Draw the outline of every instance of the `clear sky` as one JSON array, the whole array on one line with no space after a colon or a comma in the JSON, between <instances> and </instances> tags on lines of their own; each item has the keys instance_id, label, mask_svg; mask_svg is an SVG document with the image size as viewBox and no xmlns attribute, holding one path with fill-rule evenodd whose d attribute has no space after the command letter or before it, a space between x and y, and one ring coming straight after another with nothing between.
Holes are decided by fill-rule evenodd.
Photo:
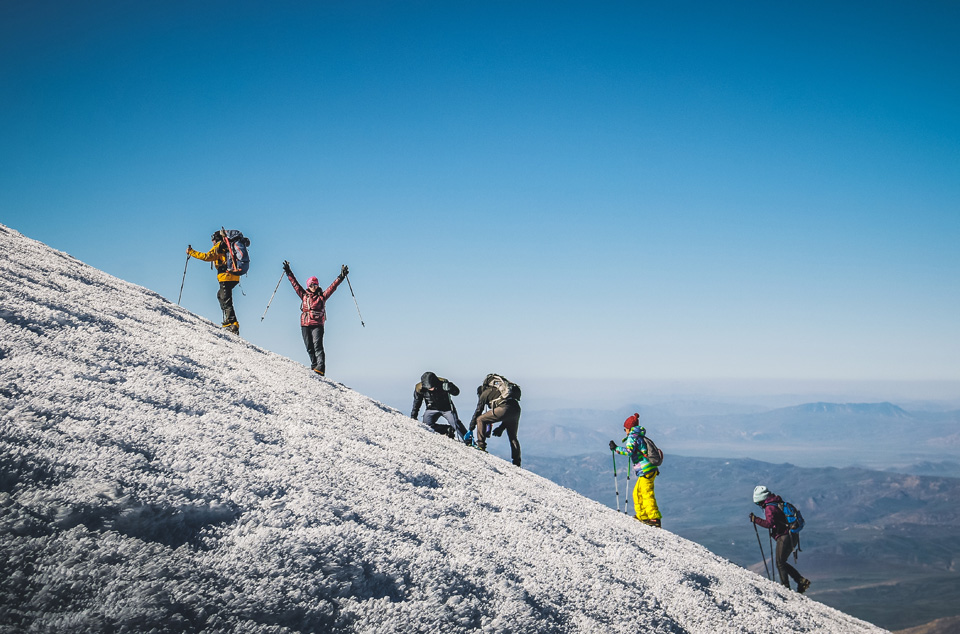
<instances>
[{"instance_id":1,"label":"clear sky","mask_svg":"<svg viewBox=\"0 0 960 634\"><path fill-rule=\"evenodd\" d=\"M285 280L264 321L259 320L288 258L300 279L314 274L329 283L347 262L365 328L345 284L330 301L327 332L328 374L360 389L380 381L408 392L424 370L431 369L471 389L490 370L523 382L577 379L636 381L749 380L960 381L960 4L953 2L412 2L51 2L0 2L0 222L100 268L177 300L188 243L206 249L216 227L239 228L251 237L252 270L236 300L244 338L306 363L298 325L298 301ZM219 323L214 274L196 259L188 267L182 305Z\"/></svg>"}]
</instances>

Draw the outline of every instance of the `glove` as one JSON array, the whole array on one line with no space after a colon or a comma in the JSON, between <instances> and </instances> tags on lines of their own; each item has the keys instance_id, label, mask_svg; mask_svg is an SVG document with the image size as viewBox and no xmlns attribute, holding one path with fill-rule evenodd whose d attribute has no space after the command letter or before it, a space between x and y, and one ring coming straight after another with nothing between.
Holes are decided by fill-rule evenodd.
<instances>
[{"instance_id":1,"label":"glove","mask_svg":"<svg viewBox=\"0 0 960 634\"><path fill-rule=\"evenodd\" d=\"M609 443L609 447L611 451L615 451L617 447L617 445L615 441L611 440Z\"/></svg>"},{"instance_id":2,"label":"glove","mask_svg":"<svg viewBox=\"0 0 960 634\"><path fill-rule=\"evenodd\" d=\"M504 426L501 425L492 431L492 435L498 437L502 436L502 435L504 431Z\"/></svg>"},{"instance_id":3,"label":"glove","mask_svg":"<svg viewBox=\"0 0 960 634\"><path fill-rule=\"evenodd\" d=\"M348 275L349 271L348 267L344 264L341 268L341 274L340 272L341 277L345 277Z\"/></svg>"},{"instance_id":4,"label":"glove","mask_svg":"<svg viewBox=\"0 0 960 634\"><path fill-rule=\"evenodd\" d=\"M752 512L749 514L749 518L751 522L755 523L755 521L757 516Z\"/></svg>"},{"instance_id":5,"label":"glove","mask_svg":"<svg viewBox=\"0 0 960 634\"><path fill-rule=\"evenodd\" d=\"M190 245L189 244L186 250L186 252L189 256L190 251L192 251L192 246Z\"/></svg>"},{"instance_id":6,"label":"glove","mask_svg":"<svg viewBox=\"0 0 960 634\"><path fill-rule=\"evenodd\" d=\"M283 271L289 275L290 273L291 275L291 270L289 262L285 260L283 263Z\"/></svg>"}]
</instances>

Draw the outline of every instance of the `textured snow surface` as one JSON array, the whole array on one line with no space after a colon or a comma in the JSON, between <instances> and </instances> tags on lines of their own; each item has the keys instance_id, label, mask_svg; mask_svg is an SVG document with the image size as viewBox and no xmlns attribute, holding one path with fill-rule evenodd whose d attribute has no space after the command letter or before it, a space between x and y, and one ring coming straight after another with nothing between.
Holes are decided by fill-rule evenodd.
<instances>
[{"instance_id":1,"label":"textured snow surface","mask_svg":"<svg viewBox=\"0 0 960 634\"><path fill-rule=\"evenodd\" d=\"M110 276L0 225L0 632L562 632L695 633L872 632L881 630L782 588L664 530L654 529L499 459L439 436L410 418L333 381L319 378L300 364L251 345L148 290Z\"/></svg>"}]
</instances>

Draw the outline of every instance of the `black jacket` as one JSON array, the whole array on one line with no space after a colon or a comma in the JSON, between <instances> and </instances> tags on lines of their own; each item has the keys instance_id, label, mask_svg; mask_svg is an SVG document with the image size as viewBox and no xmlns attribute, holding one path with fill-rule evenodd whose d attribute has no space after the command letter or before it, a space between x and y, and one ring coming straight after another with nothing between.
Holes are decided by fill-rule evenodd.
<instances>
[{"instance_id":1,"label":"black jacket","mask_svg":"<svg viewBox=\"0 0 960 634\"><path fill-rule=\"evenodd\" d=\"M439 385L433 389L424 388L424 380L416 384L414 392L414 398L411 418L417 419L421 407L425 402L426 410L449 411L453 408L450 397L460 395L460 390L456 385L444 378L434 375L427 377L425 373L423 378L427 378L426 382L429 386L435 382Z\"/></svg>"}]
</instances>

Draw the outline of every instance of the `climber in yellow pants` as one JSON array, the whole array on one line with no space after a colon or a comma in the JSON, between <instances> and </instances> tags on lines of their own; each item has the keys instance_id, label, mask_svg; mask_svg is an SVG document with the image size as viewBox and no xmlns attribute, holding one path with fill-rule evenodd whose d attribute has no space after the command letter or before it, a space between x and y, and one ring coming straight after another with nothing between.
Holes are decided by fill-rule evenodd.
<instances>
[{"instance_id":1,"label":"climber in yellow pants","mask_svg":"<svg viewBox=\"0 0 960 634\"><path fill-rule=\"evenodd\" d=\"M610 440L610 450L620 454L629 456L634 470L637 475L637 481L633 491L633 500L637 519L651 526L661 527L661 515L655 498L654 483L659 471L657 467L648 460L647 449L647 444L644 439L646 431L644 427L639 426L639 414L635 413L624 422L624 430L627 435L624 446L618 446L614 441Z\"/></svg>"}]
</instances>

